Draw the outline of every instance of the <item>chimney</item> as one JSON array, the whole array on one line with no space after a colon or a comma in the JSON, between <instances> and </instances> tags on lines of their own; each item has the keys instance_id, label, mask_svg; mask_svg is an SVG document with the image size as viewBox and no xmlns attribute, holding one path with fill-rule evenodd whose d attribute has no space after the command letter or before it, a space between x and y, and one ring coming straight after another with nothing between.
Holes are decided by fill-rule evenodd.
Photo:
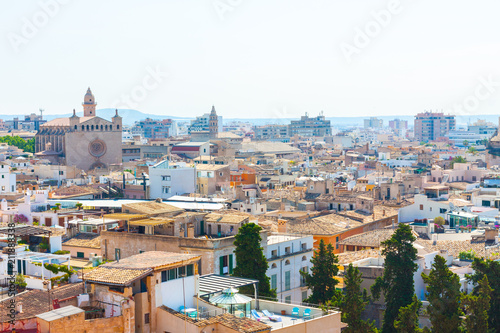
<instances>
[{"instance_id":1,"label":"chimney","mask_svg":"<svg viewBox=\"0 0 500 333\"><path fill-rule=\"evenodd\" d=\"M281 233L287 233L287 224L288 224L287 220L282 219L278 219L278 232Z\"/></svg>"},{"instance_id":2,"label":"chimney","mask_svg":"<svg viewBox=\"0 0 500 333\"><path fill-rule=\"evenodd\" d=\"M17 303L16 306L16 312L19 313L23 313L22 308L22 303Z\"/></svg>"}]
</instances>

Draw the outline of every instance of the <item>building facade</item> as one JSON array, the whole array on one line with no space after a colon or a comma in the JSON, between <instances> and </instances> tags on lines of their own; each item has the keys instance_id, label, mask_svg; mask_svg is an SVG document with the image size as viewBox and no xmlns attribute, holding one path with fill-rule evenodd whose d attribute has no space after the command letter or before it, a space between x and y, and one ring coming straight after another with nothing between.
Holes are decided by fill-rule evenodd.
<instances>
[{"instance_id":1,"label":"building facade","mask_svg":"<svg viewBox=\"0 0 500 333\"><path fill-rule=\"evenodd\" d=\"M177 135L177 129L176 122L171 119L166 119L160 120L148 118L147 119L136 122L135 126L131 130L131 134L138 134L147 139L162 139Z\"/></svg>"},{"instance_id":2,"label":"building facade","mask_svg":"<svg viewBox=\"0 0 500 333\"><path fill-rule=\"evenodd\" d=\"M187 193L195 193L195 185L196 179L195 168L182 164L171 164L168 160L164 160L150 167L149 166L150 188L150 197L154 199L158 198L167 199L175 195L181 195Z\"/></svg>"},{"instance_id":3,"label":"building facade","mask_svg":"<svg viewBox=\"0 0 500 333\"><path fill-rule=\"evenodd\" d=\"M456 130L456 123L455 116L450 114L446 115L442 113L426 111L416 115L414 122L414 131L415 139L419 141L431 141L435 140L440 137L446 136L450 131Z\"/></svg>"},{"instance_id":4,"label":"building facade","mask_svg":"<svg viewBox=\"0 0 500 333\"><path fill-rule=\"evenodd\" d=\"M85 93L83 106L84 112L83 117L78 117L73 109L73 116L68 118L58 118L41 125L39 130L35 137L35 155L40 158L47 158L55 164L61 164L72 165L84 170L90 170L96 168L105 168L112 164L120 164L122 161L122 151L121 147L122 131L122 119L118 114L118 110L111 121L96 116L96 103L93 95L89 87L86 94Z\"/></svg>"},{"instance_id":5,"label":"building facade","mask_svg":"<svg viewBox=\"0 0 500 333\"><path fill-rule=\"evenodd\" d=\"M370 128L377 129L382 129L383 127L383 120L375 117L371 117L368 119L364 119L364 128L366 129Z\"/></svg>"},{"instance_id":6,"label":"building facade","mask_svg":"<svg viewBox=\"0 0 500 333\"><path fill-rule=\"evenodd\" d=\"M331 122L325 119L325 117L322 113L316 117L309 117L306 112L305 116L301 116L301 120L292 120L289 126L289 132L290 136L298 135L307 137L318 136L318 137L332 135Z\"/></svg>"},{"instance_id":7,"label":"building facade","mask_svg":"<svg viewBox=\"0 0 500 333\"><path fill-rule=\"evenodd\" d=\"M312 265L310 261L313 256L313 245L314 241L313 236L309 236L285 234L276 234L267 237L267 251L266 255L269 266L266 275L270 278L271 288L276 290L278 301L288 303L299 304L311 294L305 283L304 278L300 275L300 271L309 272Z\"/></svg>"}]
</instances>

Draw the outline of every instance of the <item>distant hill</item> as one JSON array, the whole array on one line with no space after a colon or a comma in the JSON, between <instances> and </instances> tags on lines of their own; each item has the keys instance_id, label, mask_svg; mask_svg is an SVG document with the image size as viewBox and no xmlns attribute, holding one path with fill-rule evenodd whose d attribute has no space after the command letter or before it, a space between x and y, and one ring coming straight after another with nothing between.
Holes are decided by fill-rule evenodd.
<instances>
[{"instance_id":1,"label":"distant hill","mask_svg":"<svg viewBox=\"0 0 500 333\"><path fill-rule=\"evenodd\" d=\"M129 109L118 109L118 113L123 119L123 124L130 126L136 122L147 118L158 119L174 119L178 121L189 121L195 117L181 117L168 115L148 114L137 110ZM229 118L223 117L224 124L235 121L250 122L257 126L269 124L289 124L291 120L296 120L300 117L292 118L257 118L253 119L245 118ZM363 120L371 116L361 116L359 117L325 117L330 120L333 126L338 128L356 126L364 126ZM458 126L464 126L469 123L473 123L478 120L481 119L491 122L497 125L499 120L499 115L476 115L472 116L456 116ZM384 121L384 126L387 126L390 120L397 118L408 121L409 128L413 126L414 116L401 115L403 116L375 116ZM115 109L109 108L97 110L97 114L103 118L110 119L115 115ZM70 117L72 113L58 115L50 114L43 115L45 119L50 120L63 117ZM0 115L0 119L7 120L13 119L16 115ZM84 112L77 112L77 115L82 116Z\"/></svg>"}]
</instances>

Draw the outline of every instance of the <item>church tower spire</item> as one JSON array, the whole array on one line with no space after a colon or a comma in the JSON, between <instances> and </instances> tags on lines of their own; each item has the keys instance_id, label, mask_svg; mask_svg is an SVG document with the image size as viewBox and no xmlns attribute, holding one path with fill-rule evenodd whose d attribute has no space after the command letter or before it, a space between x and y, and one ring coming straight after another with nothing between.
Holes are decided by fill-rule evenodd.
<instances>
[{"instance_id":1,"label":"church tower spire","mask_svg":"<svg viewBox=\"0 0 500 333\"><path fill-rule=\"evenodd\" d=\"M89 87L84 97L84 102L82 103L84 110L84 116L87 117L96 116L96 104L94 96L91 91L90 87Z\"/></svg>"},{"instance_id":2,"label":"church tower spire","mask_svg":"<svg viewBox=\"0 0 500 333\"><path fill-rule=\"evenodd\" d=\"M209 118L209 135L211 139L216 139L218 136L218 117L214 106L212 106L212 109Z\"/></svg>"}]
</instances>

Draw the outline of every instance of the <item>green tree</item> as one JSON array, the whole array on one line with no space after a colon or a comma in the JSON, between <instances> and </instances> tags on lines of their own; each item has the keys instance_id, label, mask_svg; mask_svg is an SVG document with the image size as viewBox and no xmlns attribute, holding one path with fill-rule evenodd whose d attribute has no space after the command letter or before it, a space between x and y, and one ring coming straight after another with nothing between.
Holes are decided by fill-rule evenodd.
<instances>
[{"instance_id":1,"label":"green tree","mask_svg":"<svg viewBox=\"0 0 500 333\"><path fill-rule=\"evenodd\" d=\"M452 333L459 332L461 311L460 308L460 279L458 275L450 271L447 266L444 257L436 256L429 275L421 274L423 280L427 285L426 289L428 293L427 298L430 304L427 308L431 323L433 332L444 333Z\"/></svg>"},{"instance_id":2,"label":"green tree","mask_svg":"<svg viewBox=\"0 0 500 333\"><path fill-rule=\"evenodd\" d=\"M361 291L362 275L357 267L349 264L344 276L344 285L345 283L343 299L340 307L342 314L342 322L348 323L348 328L344 331L347 333L358 333L356 332L376 333L377 330L372 323L362 320L362 313L364 310L367 303L370 301L365 288L362 293Z\"/></svg>"},{"instance_id":3,"label":"green tree","mask_svg":"<svg viewBox=\"0 0 500 333\"><path fill-rule=\"evenodd\" d=\"M476 288L477 295L471 294L463 296L463 301L466 313L465 326L467 332L488 333L489 319L488 313L490 309L490 303L492 291L493 291L489 284L487 275L485 275L479 282ZM492 331L495 332L494 328Z\"/></svg>"},{"instance_id":4,"label":"green tree","mask_svg":"<svg viewBox=\"0 0 500 333\"><path fill-rule=\"evenodd\" d=\"M433 220L434 223L439 225L442 226L445 224L445 219L443 217L439 216L438 215L435 219L434 217L434 222Z\"/></svg>"},{"instance_id":5,"label":"green tree","mask_svg":"<svg viewBox=\"0 0 500 333\"><path fill-rule=\"evenodd\" d=\"M236 246L235 253L237 265L233 272L233 276L255 279L259 281L258 290L259 295L265 297L276 298L276 291L270 288L270 280L266 273L268 267L268 263L260 243L262 239L260 235L261 227L253 223L247 223L240 228L238 233L235 237L234 245ZM240 292L249 294L253 294L253 287L249 286L240 288Z\"/></svg>"},{"instance_id":6,"label":"green tree","mask_svg":"<svg viewBox=\"0 0 500 333\"><path fill-rule=\"evenodd\" d=\"M414 262L417 258L417 251L412 244L416 239L413 235L410 227L405 224L400 224L391 238L381 243L384 247L382 253L385 257L384 270L383 276L379 276L371 288L372 293L375 299L379 299L381 291L384 295L386 304L386 309L384 313L382 333L392 333L396 332L394 322L398 315L399 309L412 303L412 296L414 293L414 285L413 274L417 269L418 265Z\"/></svg>"},{"instance_id":7,"label":"green tree","mask_svg":"<svg viewBox=\"0 0 500 333\"><path fill-rule=\"evenodd\" d=\"M412 302L408 305L400 308L398 312L398 315L394 323L395 328L397 333L420 333L424 331L419 328L419 311L422 306L422 302L413 294Z\"/></svg>"},{"instance_id":8,"label":"green tree","mask_svg":"<svg viewBox=\"0 0 500 333\"><path fill-rule=\"evenodd\" d=\"M25 152L29 152L34 153L34 148L35 140L34 138L27 140L25 140L18 136L3 136L1 137L0 138L0 142L5 143L6 143L11 146L15 146L25 151Z\"/></svg>"},{"instance_id":9,"label":"green tree","mask_svg":"<svg viewBox=\"0 0 500 333\"><path fill-rule=\"evenodd\" d=\"M468 280L474 283L476 286L473 294L478 295L480 287L479 283L486 275L488 280L489 284L492 289L490 307L488 314L488 319L489 327L496 329L496 333L500 332L500 262L491 260L485 260L481 258L475 258L471 266L475 273L467 276Z\"/></svg>"},{"instance_id":10,"label":"green tree","mask_svg":"<svg viewBox=\"0 0 500 333\"><path fill-rule=\"evenodd\" d=\"M468 150L469 153L473 154L477 153L477 150L474 146L470 146Z\"/></svg>"},{"instance_id":11,"label":"green tree","mask_svg":"<svg viewBox=\"0 0 500 333\"><path fill-rule=\"evenodd\" d=\"M463 144L466 148L469 144L469 141L468 140L464 140L463 143Z\"/></svg>"},{"instance_id":12,"label":"green tree","mask_svg":"<svg viewBox=\"0 0 500 333\"><path fill-rule=\"evenodd\" d=\"M465 163L468 161L462 156L457 156L453 158L451 162L451 168L453 168L454 164L457 163Z\"/></svg>"},{"instance_id":13,"label":"green tree","mask_svg":"<svg viewBox=\"0 0 500 333\"><path fill-rule=\"evenodd\" d=\"M312 294L307 298L307 302L315 304L324 304L336 296L336 290L335 288L339 281L335 277L338 273L338 257L334 254L334 250L332 244L325 245L324 241L321 239L319 244L319 248L315 251L311 262L313 266L311 269L311 273L301 271L300 273L305 279L306 285L312 290Z\"/></svg>"}]
</instances>

